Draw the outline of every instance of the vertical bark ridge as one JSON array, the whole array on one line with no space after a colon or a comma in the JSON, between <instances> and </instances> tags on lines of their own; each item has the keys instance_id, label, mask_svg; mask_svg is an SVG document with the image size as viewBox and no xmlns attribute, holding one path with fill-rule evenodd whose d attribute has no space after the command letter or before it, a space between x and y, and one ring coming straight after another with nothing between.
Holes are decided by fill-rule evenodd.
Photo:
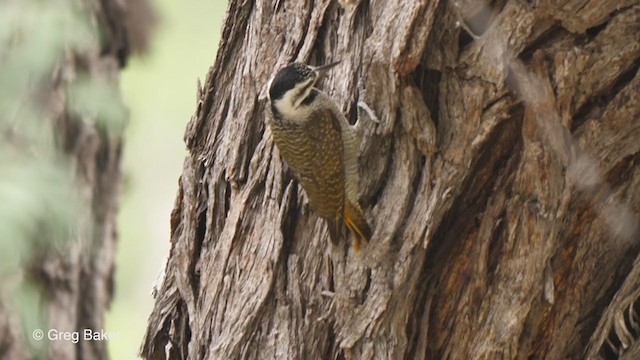
<instances>
[{"instance_id":1,"label":"vertical bark ridge","mask_svg":"<svg viewBox=\"0 0 640 360\"><path fill-rule=\"evenodd\" d=\"M358 1L343 8L334 2L279 2L275 5L231 3L224 31L247 31L222 42L217 62L204 84L196 116L187 130L186 139L207 139L190 148L181 185L183 230L176 233L165 284L152 318L178 319L189 318L189 358L330 358L334 359L413 358L580 358L586 349L621 353L621 346L601 344L613 333L621 344L636 339L610 320L597 323L602 310L626 284L633 284L630 271L638 249L631 240L621 241L609 212L637 220L638 172L632 169L639 151L637 79L638 53L638 5L630 1L618 10L601 1L501 2L493 9L468 0L462 10L450 2ZM353 111L355 101L364 100L374 109L380 124L360 119L363 138L359 151L360 190L365 211L375 230L372 242L358 254L328 244L325 226L308 206L306 196L281 162L264 121L266 83L279 67L294 60L320 64L341 58L342 62L321 84L344 111ZM200 177L209 176L207 230L199 259L183 259L197 231L193 224ZM180 261L197 261L200 274L198 307L188 303L195 300L181 289ZM160 347L167 338L150 326L145 343ZM219 187L229 188L228 212L220 210ZM173 312L166 306L184 300L188 314ZM632 301L626 298L607 314L618 316ZM628 240L638 235L625 221ZM194 172L203 160L210 172ZM597 182L583 180L595 168ZM578 14L568 21L557 14L567 12ZM474 33L465 35L459 21ZM617 178L608 185L602 179Z\"/></svg>"}]
</instances>

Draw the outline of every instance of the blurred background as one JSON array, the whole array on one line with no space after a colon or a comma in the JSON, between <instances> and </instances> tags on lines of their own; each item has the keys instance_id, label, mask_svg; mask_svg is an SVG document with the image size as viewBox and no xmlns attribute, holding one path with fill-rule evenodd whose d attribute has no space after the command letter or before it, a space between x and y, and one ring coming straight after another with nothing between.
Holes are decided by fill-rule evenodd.
<instances>
[{"instance_id":1,"label":"blurred background","mask_svg":"<svg viewBox=\"0 0 640 360\"><path fill-rule=\"evenodd\" d=\"M153 304L151 289L165 264L169 249L169 220L186 151L183 139L185 127L196 107L196 86L198 77L203 83L209 67L213 65L220 37L222 21L227 5L227 1L199 0L156 0L154 3L159 20L149 53L143 58L133 57L122 73L121 80L122 97L130 112L130 118L125 137L124 166L124 183L118 220L119 234L116 263L116 287L115 298L107 318L107 331L119 332L119 338L108 342L111 359L132 359L136 358Z\"/></svg>"}]
</instances>

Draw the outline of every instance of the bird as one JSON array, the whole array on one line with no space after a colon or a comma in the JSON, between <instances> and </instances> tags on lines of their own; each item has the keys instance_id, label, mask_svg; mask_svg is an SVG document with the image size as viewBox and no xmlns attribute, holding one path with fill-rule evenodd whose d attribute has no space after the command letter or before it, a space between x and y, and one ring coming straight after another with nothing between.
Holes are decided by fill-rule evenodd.
<instances>
[{"instance_id":1,"label":"bird","mask_svg":"<svg viewBox=\"0 0 640 360\"><path fill-rule=\"evenodd\" d=\"M332 244L337 245L343 237L343 222L354 235L353 248L358 253L361 243L368 243L372 235L372 230L359 203L357 191L359 180L357 164L357 151L360 137L356 129L350 125L332 98L314 86L331 69L340 63L337 62L321 66L312 66L299 62L294 62L280 69L268 84L268 96L271 114L269 124L277 148L280 154L306 192L310 206L326 222Z\"/></svg>"}]
</instances>

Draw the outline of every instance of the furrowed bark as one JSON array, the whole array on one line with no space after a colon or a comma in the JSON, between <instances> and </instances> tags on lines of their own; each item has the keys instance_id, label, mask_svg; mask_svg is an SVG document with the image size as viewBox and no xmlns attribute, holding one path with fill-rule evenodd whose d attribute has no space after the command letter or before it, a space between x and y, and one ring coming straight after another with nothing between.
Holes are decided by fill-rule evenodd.
<instances>
[{"instance_id":1,"label":"furrowed bark","mask_svg":"<svg viewBox=\"0 0 640 360\"><path fill-rule=\"evenodd\" d=\"M638 336L636 295L640 188L638 161L640 152L638 69L640 65L640 4L630 0L613 9L608 1L495 1L489 4L472 1L355 1L343 8L338 2L230 2L217 59L199 92L197 110L186 130L187 155L172 218L171 253L141 352L146 359L182 358L197 359L401 359L587 358L630 352ZM320 65L339 59L343 61L321 84L353 122L359 117L364 136L359 152L361 202L374 229L373 241L358 256L345 246L332 249L324 223L313 214L302 190L280 159L265 121L267 82L277 69L294 60ZM381 123L370 121L355 105L361 99L374 110Z\"/></svg>"}]
</instances>

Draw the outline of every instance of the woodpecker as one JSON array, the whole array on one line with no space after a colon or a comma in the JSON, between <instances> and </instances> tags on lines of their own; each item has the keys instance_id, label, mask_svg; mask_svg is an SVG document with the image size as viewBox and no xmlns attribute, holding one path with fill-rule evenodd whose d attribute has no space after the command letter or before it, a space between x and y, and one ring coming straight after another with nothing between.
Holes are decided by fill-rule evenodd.
<instances>
[{"instance_id":1,"label":"woodpecker","mask_svg":"<svg viewBox=\"0 0 640 360\"><path fill-rule=\"evenodd\" d=\"M358 201L357 191L359 180L357 165L357 150L359 143L359 137L355 128L350 125L333 100L327 94L314 87L328 70L336 66L338 62L322 66L314 67L297 62L288 65L278 71L269 84L269 97L271 116L269 123L277 147L281 155L307 194L311 208L326 221L331 241L337 245L342 237L343 222L354 235L353 247L355 251L359 251L361 242L368 243L372 233Z\"/></svg>"}]
</instances>

